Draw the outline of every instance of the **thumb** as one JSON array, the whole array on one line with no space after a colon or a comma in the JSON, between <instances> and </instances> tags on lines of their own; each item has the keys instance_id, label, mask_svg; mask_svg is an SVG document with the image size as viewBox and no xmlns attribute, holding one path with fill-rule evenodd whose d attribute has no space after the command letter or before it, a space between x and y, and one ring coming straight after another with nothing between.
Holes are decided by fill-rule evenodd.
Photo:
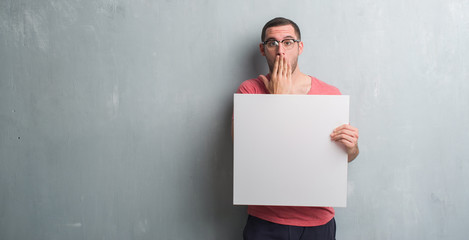
<instances>
[{"instance_id":1,"label":"thumb","mask_svg":"<svg viewBox=\"0 0 469 240\"><path fill-rule=\"evenodd\" d=\"M267 76L261 75L260 74L258 78L261 79L265 86L267 90L269 90L270 93L269 86L269 80L265 77Z\"/></svg>"}]
</instances>

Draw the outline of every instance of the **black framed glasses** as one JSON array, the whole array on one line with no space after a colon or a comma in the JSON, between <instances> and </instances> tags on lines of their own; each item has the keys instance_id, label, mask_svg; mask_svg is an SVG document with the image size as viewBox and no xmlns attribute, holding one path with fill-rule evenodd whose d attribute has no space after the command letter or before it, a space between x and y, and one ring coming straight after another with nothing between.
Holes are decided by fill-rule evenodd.
<instances>
[{"instance_id":1,"label":"black framed glasses","mask_svg":"<svg viewBox=\"0 0 469 240\"><path fill-rule=\"evenodd\" d=\"M264 47L265 46L269 49L275 49L281 44L286 50L292 49L295 44L295 42L300 42L300 40L292 39L285 39L281 41L278 41L274 39L270 39L268 40L263 42Z\"/></svg>"}]
</instances>

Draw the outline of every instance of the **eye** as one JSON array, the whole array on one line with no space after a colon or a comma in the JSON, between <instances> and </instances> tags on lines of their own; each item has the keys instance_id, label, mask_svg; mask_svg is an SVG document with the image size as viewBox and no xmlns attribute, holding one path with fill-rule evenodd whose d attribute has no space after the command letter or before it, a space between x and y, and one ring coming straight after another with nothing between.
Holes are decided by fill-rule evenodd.
<instances>
[{"instance_id":1,"label":"eye","mask_svg":"<svg viewBox=\"0 0 469 240\"><path fill-rule=\"evenodd\" d=\"M285 46L289 46L293 44L294 41L290 39L286 39L288 40L284 40L283 43Z\"/></svg>"},{"instance_id":2,"label":"eye","mask_svg":"<svg viewBox=\"0 0 469 240\"><path fill-rule=\"evenodd\" d=\"M269 41L267 43L268 48L269 47L276 47L278 45L277 41L273 40Z\"/></svg>"}]
</instances>

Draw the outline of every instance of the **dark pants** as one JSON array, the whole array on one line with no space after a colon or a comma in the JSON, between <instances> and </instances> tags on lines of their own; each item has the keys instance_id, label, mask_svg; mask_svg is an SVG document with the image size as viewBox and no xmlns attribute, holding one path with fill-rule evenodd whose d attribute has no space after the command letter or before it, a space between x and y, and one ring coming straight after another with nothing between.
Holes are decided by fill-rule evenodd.
<instances>
[{"instance_id":1,"label":"dark pants","mask_svg":"<svg viewBox=\"0 0 469 240\"><path fill-rule=\"evenodd\" d=\"M249 215L248 218L247 223L244 229L243 236L243 240L335 240L336 226L335 220L334 218L330 221L324 225L312 227L303 227L284 225L274 223Z\"/></svg>"}]
</instances>

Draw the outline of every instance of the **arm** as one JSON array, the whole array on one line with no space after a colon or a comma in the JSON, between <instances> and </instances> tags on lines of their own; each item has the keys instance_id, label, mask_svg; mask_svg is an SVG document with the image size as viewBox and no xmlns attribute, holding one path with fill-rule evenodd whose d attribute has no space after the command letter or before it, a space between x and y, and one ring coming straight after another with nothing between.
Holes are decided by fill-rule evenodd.
<instances>
[{"instance_id":1,"label":"arm","mask_svg":"<svg viewBox=\"0 0 469 240\"><path fill-rule=\"evenodd\" d=\"M232 119L231 126L231 132L232 140L234 143L234 122Z\"/></svg>"},{"instance_id":2,"label":"arm","mask_svg":"<svg viewBox=\"0 0 469 240\"><path fill-rule=\"evenodd\" d=\"M359 154L358 141L359 134L358 129L347 124L345 124L338 127L332 132L330 136L332 141L338 142L342 144L344 147L348 155L348 162L350 162L354 160L358 155Z\"/></svg>"}]
</instances>

